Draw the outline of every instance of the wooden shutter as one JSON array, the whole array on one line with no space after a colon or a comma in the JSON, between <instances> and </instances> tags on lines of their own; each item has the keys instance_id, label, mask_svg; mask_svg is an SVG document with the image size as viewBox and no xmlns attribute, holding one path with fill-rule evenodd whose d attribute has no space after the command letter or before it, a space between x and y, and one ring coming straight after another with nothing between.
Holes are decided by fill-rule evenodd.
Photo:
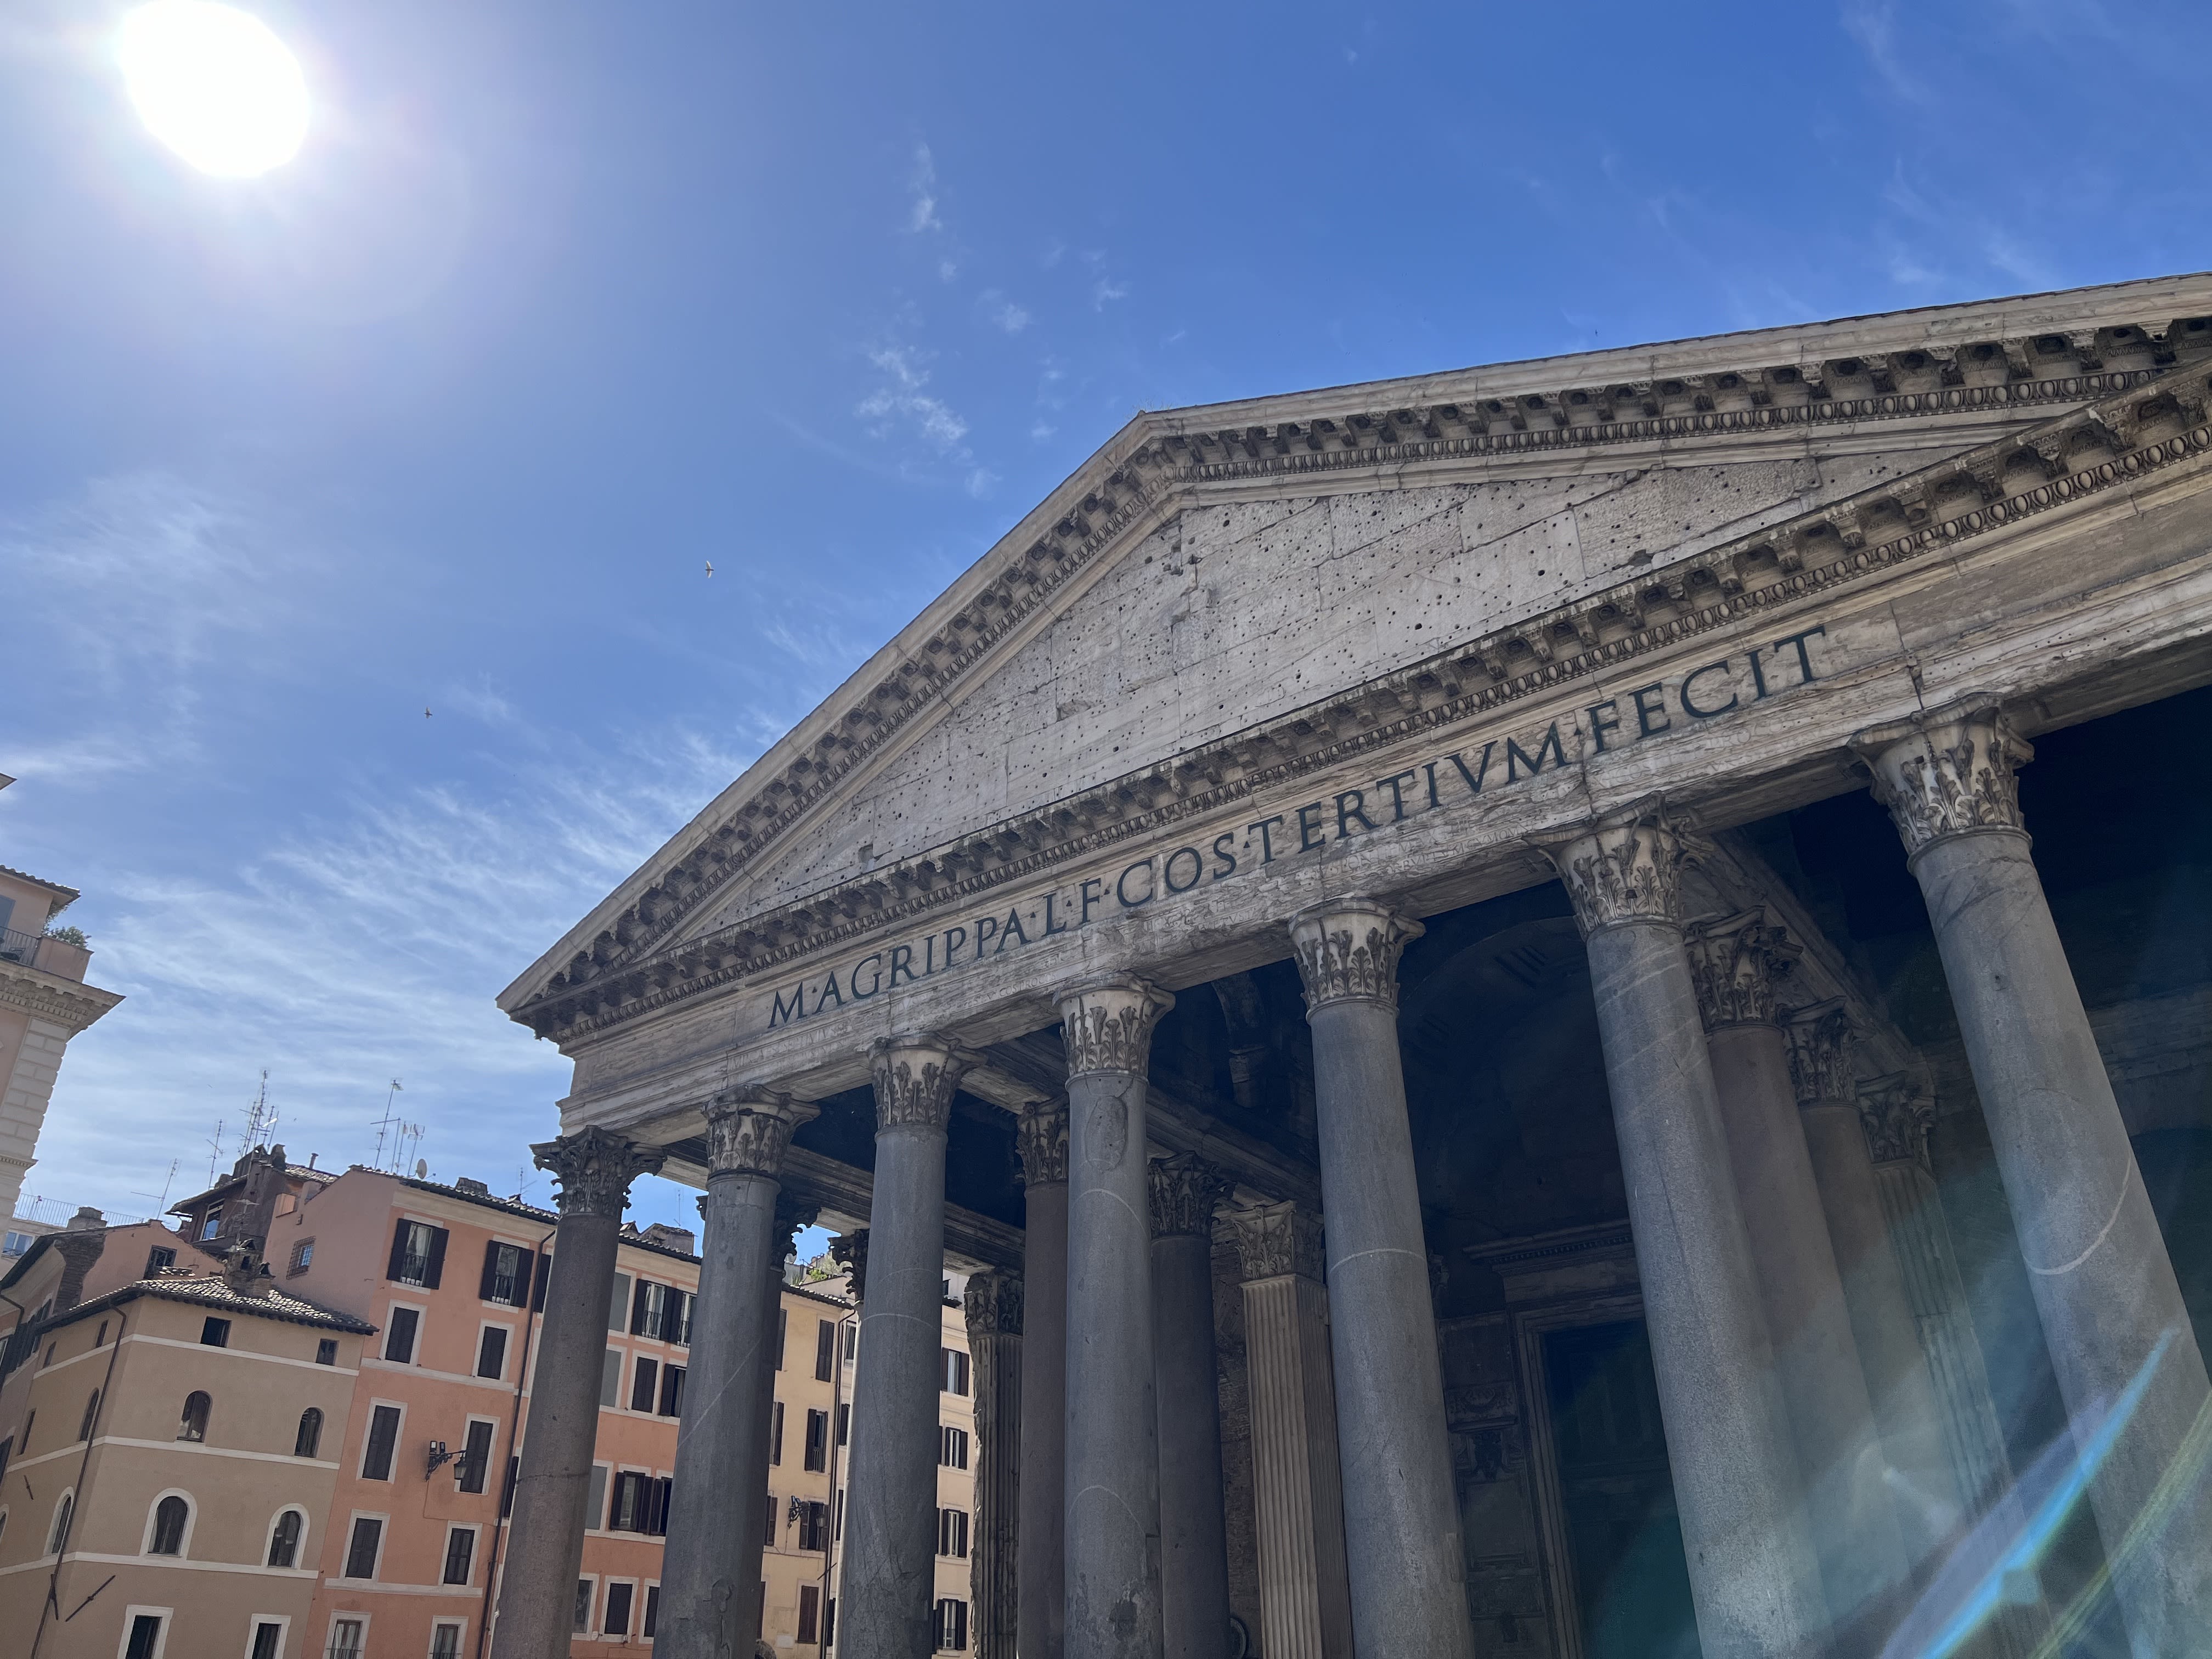
<instances>
[{"instance_id":1,"label":"wooden shutter","mask_svg":"<svg viewBox=\"0 0 2212 1659\"><path fill-rule=\"evenodd\" d=\"M537 1253L529 1304L532 1311L542 1311L544 1305L547 1280L550 1275L551 1256L550 1253Z\"/></svg>"},{"instance_id":2,"label":"wooden shutter","mask_svg":"<svg viewBox=\"0 0 2212 1659\"><path fill-rule=\"evenodd\" d=\"M430 1248L423 1285L424 1289L434 1290L440 1287L442 1269L448 1238L447 1230L432 1227Z\"/></svg>"},{"instance_id":3,"label":"wooden shutter","mask_svg":"<svg viewBox=\"0 0 2212 1659\"><path fill-rule=\"evenodd\" d=\"M400 1282L405 1256L409 1230L411 1224L402 1218L396 1224L387 1269L387 1279L394 1282Z\"/></svg>"},{"instance_id":4,"label":"wooden shutter","mask_svg":"<svg viewBox=\"0 0 2212 1659\"><path fill-rule=\"evenodd\" d=\"M495 1295L496 1272L501 1246L497 1240L486 1243L484 1258L480 1281L480 1300L491 1301L497 1299Z\"/></svg>"}]
</instances>

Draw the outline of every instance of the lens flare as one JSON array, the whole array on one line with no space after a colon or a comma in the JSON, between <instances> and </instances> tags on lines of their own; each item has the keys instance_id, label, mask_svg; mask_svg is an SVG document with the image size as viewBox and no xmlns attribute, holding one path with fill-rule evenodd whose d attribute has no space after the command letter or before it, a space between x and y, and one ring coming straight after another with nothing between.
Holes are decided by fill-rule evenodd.
<instances>
[{"instance_id":1,"label":"lens flare","mask_svg":"<svg viewBox=\"0 0 2212 1659\"><path fill-rule=\"evenodd\" d=\"M149 131L192 166L209 173L244 178L261 174L292 159L304 141L309 116L306 83L298 62L272 31L257 17L210 0L155 0L125 16L118 40L118 55L131 99Z\"/></svg>"}]
</instances>

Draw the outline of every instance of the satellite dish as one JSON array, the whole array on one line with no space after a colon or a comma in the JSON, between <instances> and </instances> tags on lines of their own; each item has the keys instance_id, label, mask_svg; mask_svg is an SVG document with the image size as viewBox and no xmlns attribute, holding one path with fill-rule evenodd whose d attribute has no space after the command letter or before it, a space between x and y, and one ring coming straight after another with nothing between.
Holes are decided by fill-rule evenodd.
<instances>
[{"instance_id":1,"label":"satellite dish","mask_svg":"<svg viewBox=\"0 0 2212 1659\"><path fill-rule=\"evenodd\" d=\"M418 1158L415 1167L415 1175L417 1179L426 1179L428 1173L427 1161Z\"/></svg>"}]
</instances>

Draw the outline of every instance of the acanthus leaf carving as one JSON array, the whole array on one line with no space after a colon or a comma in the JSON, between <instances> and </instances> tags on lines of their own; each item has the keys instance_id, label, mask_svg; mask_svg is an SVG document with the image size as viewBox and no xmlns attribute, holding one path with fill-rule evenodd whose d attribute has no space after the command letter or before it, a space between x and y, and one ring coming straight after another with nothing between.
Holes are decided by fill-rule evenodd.
<instances>
[{"instance_id":1,"label":"acanthus leaf carving","mask_svg":"<svg viewBox=\"0 0 2212 1659\"><path fill-rule=\"evenodd\" d=\"M794 1129L817 1115L818 1108L776 1091L738 1089L718 1094L703 1108L708 1151L708 1176L738 1173L777 1176Z\"/></svg>"},{"instance_id":2,"label":"acanthus leaf carving","mask_svg":"<svg viewBox=\"0 0 2212 1659\"><path fill-rule=\"evenodd\" d=\"M963 1296L965 1322L971 1341L979 1337L993 1335L1020 1336L1023 1333L1024 1303L1024 1280L1018 1273L992 1269L970 1275Z\"/></svg>"},{"instance_id":3,"label":"acanthus leaf carving","mask_svg":"<svg viewBox=\"0 0 2212 1659\"><path fill-rule=\"evenodd\" d=\"M1325 1277L1325 1238L1322 1219L1289 1200L1224 1212L1240 1258L1243 1281L1252 1282L1291 1274L1322 1282Z\"/></svg>"},{"instance_id":4,"label":"acanthus leaf carving","mask_svg":"<svg viewBox=\"0 0 2212 1659\"><path fill-rule=\"evenodd\" d=\"M1703 1023L1709 1031L1733 1024L1774 1024L1777 1014L1777 981L1790 973L1802 948L1787 938L1786 930L1765 921L1763 909L1757 908L1737 915L1692 927L1686 935L1690 969Z\"/></svg>"},{"instance_id":5,"label":"acanthus leaf carving","mask_svg":"<svg viewBox=\"0 0 2212 1659\"><path fill-rule=\"evenodd\" d=\"M1622 822L1601 826L1573 840L1546 848L1572 903L1577 923L1584 937L1607 927L1642 921L1680 925L1682 911L1680 872L1690 853L1683 836L1659 806L1648 810L1633 810Z\"/></svg>"},{"instance_id":6,"label":"acanthus leaf carving","mask_svg":"<svg viewBox=\"0 0 2212 1659\"><path fill-rule=\"evenodd\" d=\"M1194 1153L1185 1152L1152 1161L1148 1170L1152 1233L1155 1237L1211 1236L1215 1209L1233 1188L1234 1181Z\"/></svg>"},{"instance_id":7,"label":"acanthus leaf carving","mask_svg":"<svg viewBox=\"0 0 2212 1659\"><path fill-rule=\"evenodd\" d=\"M531 1146L536 1165L550 1172L561 1186L556 1203L562 1216L592 1216L619 1219L627 1205L630 1183L640 1175L656 1173L666 1159L660 1149L641 1147L626 1138L593 1125L573 1134Z\"/></svg>"},{"instance_id":8,"label":"acanthus leaf carving","mask_svg":"<svg viewBox=\"0 0 2212 1659\"><path fill-rule=\"evenodd\" d=\"M1333 1002L1364 1000L1395 1009L1397 1002L1397 968L1405 945L1425 932L1420 923L1375 900L1353 896L1314 906L1294 915L1288 925L1310 1012Z\"/></svg>"},{"instance_id":9,"label":"acanthus leaf carving","mask_svg":"<svg viewBox=\"0 0 2212 1659\"><path fill-rule=\"evenodd\" d=\"M1063 1098L1031 1102L1017 1118L1017 1141L1024 1186L1067 1182L1069 1176L1068 1150L1069 1116L1067 1103Z\"/></svg>"},{"instance_id":10,"label":"acanthus leaf carving","mask_svg":"<svg viewBox=\"0 0 2212 1659\"><path fill-rule=\"evenodd\" d=\"M1929 1170L1929 1140L1934 1126L1934 1107L1909 1077L1898 1073L1859 1085L1856 1097L1872 1160L1876 1165L1911 1162Z\"/></svg>"},{"instance_id":11,"label":"acanthus leaf carving","mask_svg":"<svg viewBox=\"0 0 2212 1659\"><path fill-rule=\"evenodd\" d=\"M1072 988L1059 998L1070 1079L1097 1072L1121 1072L1143 1076L1147 1070L1152 1035L1160 1016L1174 1006L1174 996L1139 978L1115 978Z\"/></svg>"},{"instance_id":12,"label":"acanthus leaf carving","mask_svg":"<svg viewBox=\"0 0 2212 1659\"><path fill-rule=\"evenodd\" d=\"M897 1127L917 1127L942 1132L948 1122L952 1098L970 1058L948 1040L926 1034L880 1040L871 1049L871 1070L876 1102L878 1133Z\"/></svg>"},{"instance_id":13,"label":"acanthus leaf carving","mask_svg":"<svg viewBox=\"0 0 2212 1659\"><path fill-rule=\"evenodd\" d=\"M1854 1091L1849 1050L1855 1026L1840 999L1796 1011L1784 1024L1794 1092L1800 1105L1852 1101Z\"/></svg>"},{"instance_id":14,"label":"acanthus leaf carving","mask_svg":"<svg viewBox=\"0 0 2212 1659\"><path fill-rule=\"evenodd\" d=\"M2033 750L2014 730L2000 710L1985 708L1961 716L1917 723L1904 735L1889 727L1864 734L1852 743L1872 772L1872 793L1888 810L1910 855L1915 856L1939 839L1974 830L2023 829L2014 768L2033 758Z\"/></svg>"}]
</instances>

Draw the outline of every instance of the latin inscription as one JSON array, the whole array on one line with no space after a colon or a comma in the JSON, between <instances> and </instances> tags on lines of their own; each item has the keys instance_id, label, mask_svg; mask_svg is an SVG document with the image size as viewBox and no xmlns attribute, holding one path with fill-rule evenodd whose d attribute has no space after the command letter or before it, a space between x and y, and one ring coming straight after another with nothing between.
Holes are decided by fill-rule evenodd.
<instances>
[{"instance_id":1,"label":"latin inscription","mask_svg":"<svg viewBox=\"0 0 2212 1659\"><path fill-rule=\"evenodd\" d=\"M1220 833L1211 841L1148 854L1111 877L1097 877L1013 903L1003 913L982 910L939 930L793 981L774 994L768 1023L770 1029L857 1004L910 984L1091 926L1101 918L1167 902L1200 888L1322 852L1334 843L1386 831L1419 815L1451 808L1567 765L1567 740L1556 720L1542 730L1470 743L1409 769ZM1594 755L1608 753L1735 713L1818 679L1811 642L1826 635L1818 625L1771 644L1696 667L1677 682L1656 682L1585 706L1565 726Z\"/></svg>"}]
</instances>

